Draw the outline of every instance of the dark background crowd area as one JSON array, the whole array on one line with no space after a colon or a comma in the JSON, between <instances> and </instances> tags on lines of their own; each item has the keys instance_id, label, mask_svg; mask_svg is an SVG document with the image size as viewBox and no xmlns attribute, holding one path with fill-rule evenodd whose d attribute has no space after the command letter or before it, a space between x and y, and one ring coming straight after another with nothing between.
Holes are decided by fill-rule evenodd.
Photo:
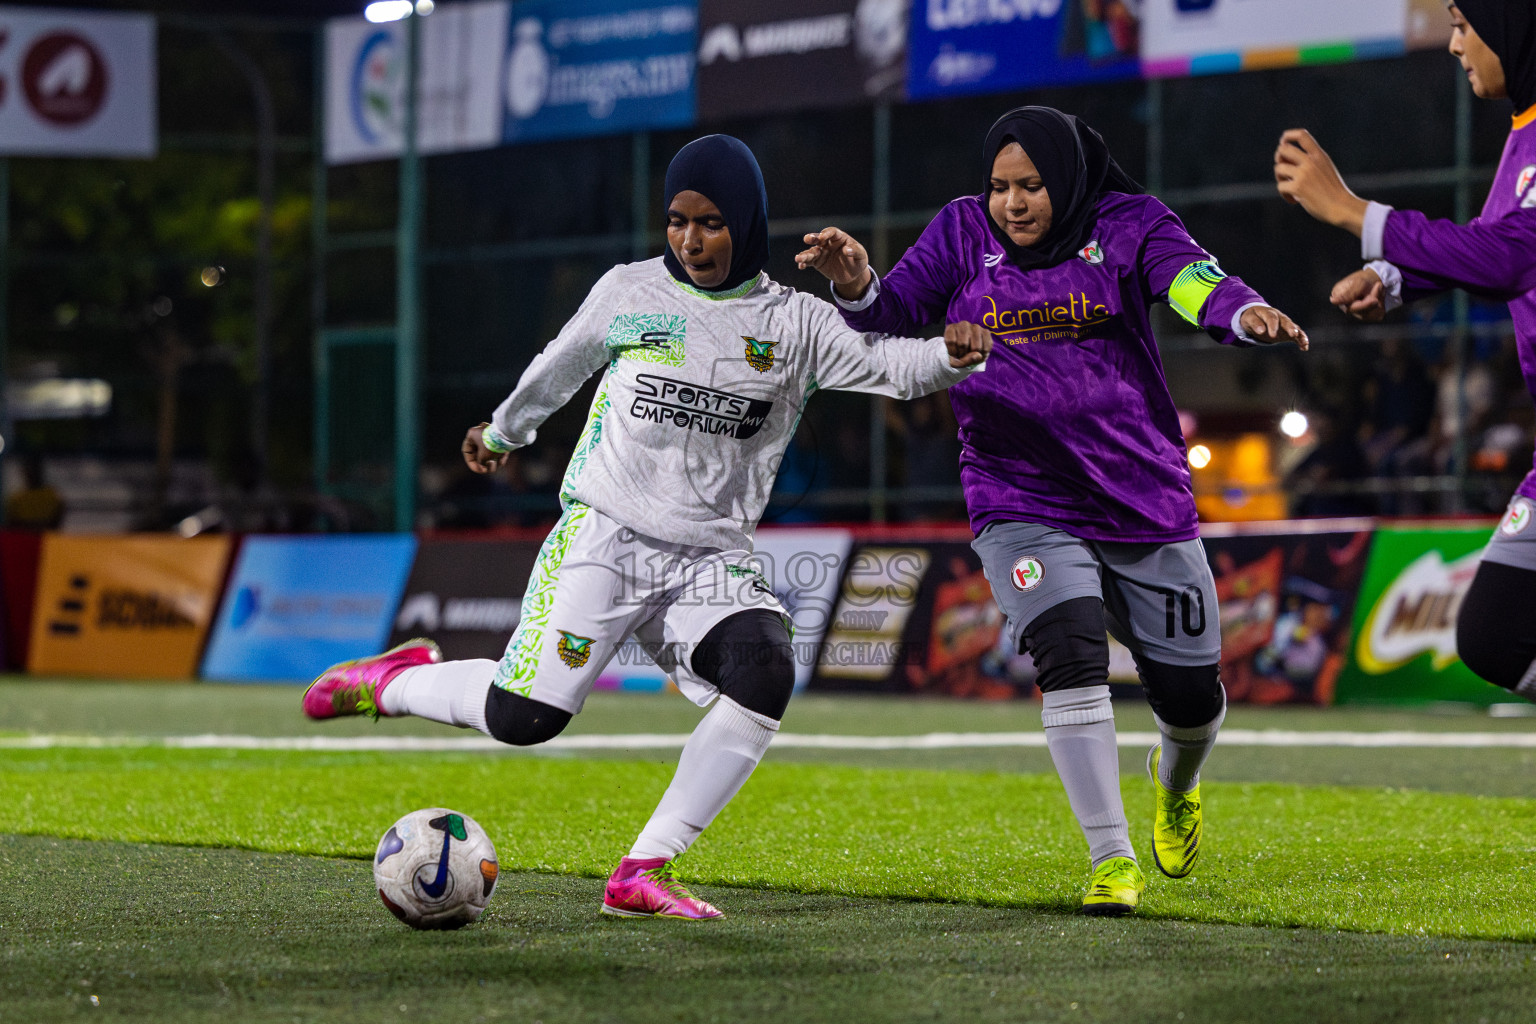
<instances>
[{"instance_id":1,"label":"dark background crowd area","mask_svg":"<svg viewBox=\"0 0 1536 1024\"><path fill-rule=\"evenodd\" d=\"M1314 426L1303 444L1277 443L1277 472L1296 515L1494 512L1530 461L1533 412L1519 379L1504 307L1474 305L1473 329L1458 342L1448 300L1393 314L1385 328L1355 329L1326 301L1332 282L1359 266L1358 243L1279 201L1269 180L1271 155L1281 130L1310 127L1354 181L1392 174L1395 186L1368 196L1445 218L1457 210L1456 161L1458 69L1443 52L1418 52L1395 59L1153 82L1134 81L895 105L889 110L889 221L877 238L870 234L879 116L872 107L809 111L649 133L530 144L425 158L421 528L540 527L556 518L559 479L592 397L589 383L496 478L469 476L457 456L464 429L486 418L607 267L662 248L661 182L668 159L687 140L715 130L740 136L763 163L775 227L769 273L783 283L820 292L825 283L793 267L799 232L829 223L855 227L886 270L944 202L982 187L981 140L995 116L1018 103L1047 103L1078 114L1101 131L1124 167L1162 196L1220 262L1314 332L1314 350L1223 351L1170 314L1156 319L1174 398L1204 423L1271 432L1284 410L1304 410ZM339 355L332 377L345 385L330 407L332 465L325 481L315 480L315 310L332 326L389 324L394 318L395 253L387 246L333 247L323 261L324 294L315 295L315 38L302 24L231 23L217 33L250 56L272 84L278 128L271 434L258 446L249 429L254 374L250 331L255 124L250 93L198 17L208 5L166 5L182 13L160 24L160 156L148 161L11 159L10 370L13 379L80 378L108 381L114 401L101 416L19 422L6 450L6 493L53 489L62 500L64 528L336 530L388 529L394 416L389 355ZM766 522L963 520L954 418L944 395L904 404L824 392L812 400L787 455ZM398 207L397 167L388 160L325 170L326 228L336 239L392 231ZM1476 103L1471 111L1469 196L1480 205L1509 124L1506 105ZM636 183L651 195L637 220ZM217 288L202 280L208 266L222 272Z\"/></svg>"}]
</instances>

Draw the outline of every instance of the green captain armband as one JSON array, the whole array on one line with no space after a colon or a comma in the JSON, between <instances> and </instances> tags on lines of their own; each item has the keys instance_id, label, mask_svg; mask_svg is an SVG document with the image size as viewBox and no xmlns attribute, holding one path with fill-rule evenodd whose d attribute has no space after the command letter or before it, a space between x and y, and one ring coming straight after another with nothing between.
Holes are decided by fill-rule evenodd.
<instances>
[{"instance_id":1,"label":"green captain armband","mask_svg":"<svg viewBox=\"0 0 1536 1024\"><path fill-rule=\"evenodd\" d=\"M514 450L516 445L507 439L491 424L485 422L482 426L482 442L486 449L496 454L507 454Z\"/></svg>"},{"instance_id":2,"label":"green captain armband","mask_svg":"<svg viewBox=\"0 0 1536 1024\"><path fill-rule=\"evenodd\" d=\"M1212 261L1199 261L1186 266L1175 278L1168 292L1168 304L1184 319L1196 327L1200 327L1199 314L1210 295L1227 275Z\"/></svg>"}]
</instances>

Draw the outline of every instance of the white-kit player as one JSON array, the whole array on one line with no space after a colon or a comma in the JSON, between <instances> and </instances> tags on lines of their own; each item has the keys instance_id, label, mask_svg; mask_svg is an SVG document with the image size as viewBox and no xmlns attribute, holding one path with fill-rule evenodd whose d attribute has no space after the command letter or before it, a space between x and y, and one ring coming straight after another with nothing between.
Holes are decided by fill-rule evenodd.
<instances>
[{"instance_id":1,"label":"white-kit player","mask_svg":"<svg viewBox=\"0 0 1536 1024\"><path fill-rule=\"evenodd\" d=\"M602 912L622 916L719 917L720 911L692 895L676 880L672 865L739 790L768 748L792 693L794 660L787 617L752 558L753 534L808 396L818 389L846 389L908 399L947 387L982 367L993 337L977 324L950 324L943 339L882 338L852 331L828 302L778 285L762 272L768 257L766 193L758 163L743 142L713 134L681 148L665 175L668 249L662 258L615 267L601 278L573 318L531 364L488 424L469 430L462 451L472 470L491 473L598 370L607 367L561 487L564 513L543 545L523 602L521 620L502 660L443 661L434 643L423 640L328 670L304 694L309 717L414 715L483 732L515 746L545 743L564 729L619 646L633 635L689 698L710 709L687 741L672 782L649 822L608 882Z\"/></svg>"}]
</instances>

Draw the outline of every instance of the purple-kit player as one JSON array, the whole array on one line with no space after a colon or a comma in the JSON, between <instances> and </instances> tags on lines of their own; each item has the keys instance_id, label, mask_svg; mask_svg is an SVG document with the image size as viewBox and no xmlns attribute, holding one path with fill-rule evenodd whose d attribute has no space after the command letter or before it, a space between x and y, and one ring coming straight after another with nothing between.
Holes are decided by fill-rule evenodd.
<instances>
[{"instance_id":1,"label":"purple-kit player","mask_svg":"<svg viewBox=\"0 0 1536 1024\"><path fill-rule=\"evenodd\" d=\"M1513 125L1481 216L1464 225L1364 200L1349 191L1330 158L1307 131L1286 131L1275 154L1275 173L1280 193L1316 218L1359 235L1367 266L1336 283L1330 301L1358 320L1376 321L1404 302L1458 287L1478 295L1508 302L1515 329L1520 364L1530 393L1536 398L1536 162L1536 8L1530 0L1460 0L1449 6L1453 27L1450 53L1460 61L1478 98L1513 100ZM1468 667L1485 679L1536 702L1536 494L1535 469L1519 485L1489 543L1457 617L1457 650Z\"/></svg>"},{"instance_id":2,"label":"purple-kit player","mask_svg":"<svg viewBox=\"0 0 1536 1024\"><path fill-rule=\"evenodd\" d=\"M1156 795L1152 848L1159 867L1172 878L1188 876L1199 854L1202 824L1198 777L1226 710L1219 674L1220 630L1214 582L1200 542L1186 449L1149 320L1150 305L1162 301L1224 343L1293 341L1306 349L1307 335L1193 241L1176 216L1120 170L1099 134L1075 117L1047 107L1014 109L995 122L983 145L983 193L952 200L883 279L872 273L864 247L837 227L807 236L797 262L827 275L847 323L858 330L909 334L947 319L980 323L997 337L987 375L963 380L949 389L962 441L962 478L977 550L1008 625L1010 642L1032 655L1038 667L1047 744L1088 844L1092 870L1083 912L1110 916L1134 911L1146 883L1131 843L1121 800L1105 627L1131 649L1163 738L1148 754Z\"/></svg>"}]
</instances>

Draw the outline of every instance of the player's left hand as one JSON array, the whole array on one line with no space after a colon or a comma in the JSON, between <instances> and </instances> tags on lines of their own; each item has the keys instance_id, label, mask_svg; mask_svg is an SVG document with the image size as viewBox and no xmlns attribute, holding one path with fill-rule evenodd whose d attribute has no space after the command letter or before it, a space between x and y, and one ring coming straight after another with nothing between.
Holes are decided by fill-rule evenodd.
<instances>
[{"instance_id":1,"label":"player's left hand","mask_svg":"<svg viewBox=\"0 0 1536 1024\"><path fill-rule=\"evenodd\" d=\"M951 368L964 368L977 365L985 361L991 352L994 341L992 333L978 324L967 322L950 323L945 327L944 338L949 354Z\"/></svg>"},{"instance_id":2,"label":"player's left hand","mask_svg":"<svg viewBox=\"0 0 1536 1024\"><path fill-rule=\"evenodd\" d=\"M1283 133L1274 155L1274 173L1279 193L1287 202L1300 205L1314 218L1360 236L1363 230L1364 216L1368 203L1353 193L1345 183L1331 158L1310 133L1303 129L1292 129Z\"/></svg>"},{"instance_id":3,"label":"player's left hand","mask_svg":"<svg viewBox=\"0 0 1536 1024\"><path fill-rule=\"evenodd\" d=\"M488 424L483 423L469 429L461 445L461 452L468 467L474 473L483 475L498 471L506 461L507 455L493 452L484 444L483 433Z\"/></svg>"},{"instance_id":4,"label":"player's left hand","mask_svg":"<svg viewBox=\"0 0 1536 1024\"><path fill-rule=\"evenodd\" d=\"M1254 306L1244 311L1240 319L1240 324L1249 337L1261 343L1270 344L1285 341L1293 341L1302 352L1308 350L1310 343L1307 333L1279 310L1269 306Z\"/></svg>"}]
</instances>

